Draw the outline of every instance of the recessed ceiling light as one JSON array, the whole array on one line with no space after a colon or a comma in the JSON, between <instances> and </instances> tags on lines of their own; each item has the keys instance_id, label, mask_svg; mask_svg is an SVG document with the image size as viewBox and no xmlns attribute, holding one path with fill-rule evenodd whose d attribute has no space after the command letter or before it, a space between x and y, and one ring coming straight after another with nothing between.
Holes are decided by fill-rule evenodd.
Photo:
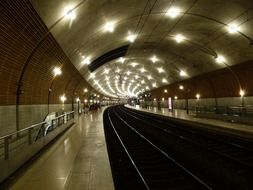
<instances>
[{"instance_id":1,"label":"recessed ceiling light","mask_svg":"<svg viewBox=\"0 0 253 190\"><path fill-rule=\"evenodd\" d=\"M82 64L89 65L91 61L90 60L90 56L87 56L86 58L85 56L82 62Z\"/></svg>"},{"instance_id":2,"label":"recessed ceiling light","mask_svg":"<svg viewBox=\"0 0 253 190\"><path fill-rule=\"evenodd\" d=\"M166 89L164 89L164 93L167 93L169 91Z\"/></svg>"},{"instance_id":3,"label":"recessed ceiling light","mask_svg":"<svg viewBox=\"0 0 253 190\"><path fill-rule=\"evenodd\" d=\"M227 25L227 29L229 33L235 33L239 31L240 29L240 27L236 24L234 23L229 24Z\"/></svg>"},{"instance_id":4,"label":"recessed ceiling light","mask_svg":"<svg viewBox=\"0 0 253 190\"><path fill-rule=\"evenodd\" d=\"M148 77L148 80L151 80L152 78L152 76L150 74Z\"/></svg>"},{"instance_id":5,"label":"recessed ceiling light","mask_svg":"<svg viewBox=\"0 0 253 190\"><path fill-rule=\"evenodd\" d=\"M127 37L127 40L131 42L132 43L136 40L137 36L136 34L129 33Z\"/></svg>"},{"instance_id":6,"label":"recessed ceiling light","mask_svg":"<svg viewBox=\"0 0 253 190\"><path fill-rule=\"evenodd\" d=\"M135 62L132 62L131 65L133 67L137 66L139 64Z\"/></svg>"},{"instance_id":7,"label":"recessed ceiling light","mask_svg":"<svg viewBox=\"0 0 253 190\"><path fill-rule=\"evenodd\" d=\"M93 73L91 73L90 76L90 78L95 78L95 74Z\"/></svg>"},{"instance_id":8,"label":"recessed ceiling light","mask_svg":"<svg viewBox=\"0 0 253 190\"><path fill-rule=\"evenodd\" d=\"M224 63L225 62L225 58L221 55L218 55L215 59L217 63Z\"/></svg>"},{"instance_id":9,"label":"recessed ceiling light","mask_svg":"<svg viewBox=\"0 0 253 190\"><path fill-rule=\"evenodd\" d=\"M174 36L175 41L178 43L180 43L186 39L185 36L184 36L181 34L176 34L178 35Z\"/></svg>"},{"instance_id":10,"label":"recessed ceiling light","mask_svg":"<svg viewBox=\"0 0 253 190\"><path fill-rule=\"evenodd\" d=\"M105 23L104 28L104 29L107 33L108 32L112 33L114 31L115 27L115 22L113 21L112 21Z\"/></svg>"},{"instance_id":11,"label":"recessed ceiling light","mask_svg":"<svg viewBox=\"0 0 253 190\"><path fill-rule=\"evenodd\" d=\"M149 59L154 63L155 63L159 60L158 59L155 55Z\"/></svg>"},{"instance_id":12,"label":"recessed ceiling light","mask_svg":"<svg viewBox=\"0 0 253 190\"><path fill-rule=\"evenodd\" d=\"M141 68L140 70L142 74L143 73L146 71L145 68Z\"/></svg>"},{"instance_id":13,"label":"recessed ceiling light","mask_svg":"<svg viewBox=\"0 0 253 190\"><path fill-rule=\"evenodd\" d=\"M177 17L180 13L180 9L176 7L171 7L171 9L170 7L166 13L166 15L167 15L172 18L173 18Z\"/></svg>"},{"instance_id":14,"label":"recessed ceiling light","mask_svg":"<svg viewBox=\"0 0 253 190\"><path fill-rule=\"evenodd\" d=\"M157 68L157 69L159 73L163 73L164 71L165 70L161 67L159 68Z\"/></svg>"},{"instance_id":15,"label":"recessed ceiling light","mask_svg":"<svg viewBox=\"0 0 253 190\"><path fill-rule=\"evenodd\" d=\"M109 69L105 68L104 72L105 74L109 74Z\"/></svg>"},{"instance_id":16,"label":"recessed ceiling light","mask_svg":"<svg viewBox=\"0 0 253 190\"><path fill-rule=\"evenodd\" d=\"M56 76L63 74L62 73L61 69L59 67L55 67L53 71L55 77Z\"/></svg>"},{"instance_id":17,"label":"recessed ceiling light","mask_svg":"<svg viewBox=\"0 0 253 190\"><path fill-rule=\"evenodd\" d=\"M119 73L121 71L118 67L116 70L116 73Z\"/></svg>"},{"instance_id":18,"label":"recessed ceiling light","mask_svg":"<svg viewBox=\"0 0 253 190\"><path fill-rule=\"evenodd\" d=\"M168 82L167 79L163 78L162 81L162 83L167 83Z\"/></svg>"},{"instance_id":19,"label":"recessed ceiling light","mask_svg":"<svg viewBox=\"0 0 253 190\"><path fill-rule=\"evenodd\" d=\"M184 88L183 84L182 86L181 84L179 87L180 90L183 90Z\"/></svg>"},{"instance_id":20,"label":"recessed ceiling light","mask_svg":"<svg viewBox=\"0 0 253 190\"><path fill-rule=\"evenodd\" d=\"M146 82L143 80L140 82L143 84Z\"/></svg>"},{"instance_id":21,"label":"recessed ceiling light","mask_svg":"<svg viewBox=\"0 0 253 190\"><path fill-rule=\"evenodd\" d=\"M185 77L183 76L187 76L187 73L185 71L181 70L180 72L180 76Z\"/></svg>"},{"instance_id":22,"label":"recessed ceiling light","mask_svg":"<svg viewBox=\"0 0 253 190\"><path fill-rule=\"evenodd\" d=\"M120 63L124 63L125 62L125 58L121 57L120 56L119 61Z\"/></svg>"},{"instance_id":23,"label":"recessed ceiling light","mask_svg":"<svg viewBox=\"0 0 253 190\"><path fill-rule=\"evenodd\" d=\"M71 10L74 8L66 7L65 6L64 12L64 16L68 19L72 21L73 20L76 18L76 14L74 10Z\"/></svg>"}]
</instances>

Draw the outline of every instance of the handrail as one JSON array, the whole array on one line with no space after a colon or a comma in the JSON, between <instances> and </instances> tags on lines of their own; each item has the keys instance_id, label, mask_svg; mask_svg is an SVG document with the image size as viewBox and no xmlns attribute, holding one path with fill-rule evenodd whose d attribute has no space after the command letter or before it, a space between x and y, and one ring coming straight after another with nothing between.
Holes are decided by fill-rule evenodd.
<instances>
[{"instance_id":1,"label":"handrail","mask_svg":"<svg viewBox=\"0 0 253 190\"><path fill-rule=\"evenodd\" d=\"M41 125L48 123L49 122L44 121L36 124L34 124L30 126L15 132L13 132L11 133L0 137L0 140L4 140L4 139L12 136L17 134L28 130L32 128L36 128L34 127ZM59 118L67 115L70 114L74 113L76 111L70 111L72 112L65 113L61 115L56 117L57 118L55 118L51 120L55 120Z\"/></svg>"}]
</instances>

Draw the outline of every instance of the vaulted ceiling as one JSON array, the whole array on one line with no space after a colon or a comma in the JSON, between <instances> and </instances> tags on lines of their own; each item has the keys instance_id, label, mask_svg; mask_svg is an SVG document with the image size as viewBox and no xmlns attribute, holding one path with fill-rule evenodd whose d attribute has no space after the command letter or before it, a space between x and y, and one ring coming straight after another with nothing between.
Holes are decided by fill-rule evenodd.
<instances>
[{"instance_id":1,"label":"vaulted ceiling","mask_svg":"<svg viewBox=\"0 0 253 190\"><path fill-rule=\"evenodd\" d=\"M30 0L34 7L53 35L77 69L90 84L105 96L119 97L134 96L141 92L179 81L222 68L248 61L253 59L253 5L251 0L137 0L39 0ZM127 46L126 53L120 54L116 48ZM100 62L99 68L89 70L94 65L99 58Z\"/></svg>"}]
</instances>

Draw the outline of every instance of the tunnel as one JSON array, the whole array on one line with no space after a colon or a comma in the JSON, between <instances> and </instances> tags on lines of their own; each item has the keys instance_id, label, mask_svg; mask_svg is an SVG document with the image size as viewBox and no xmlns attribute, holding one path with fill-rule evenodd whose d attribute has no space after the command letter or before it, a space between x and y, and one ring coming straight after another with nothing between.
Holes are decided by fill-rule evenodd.
<instances>
[{"instance_id":1,"label":"tunnel","mask_svg":"<svg viewBox=\"0 0 253 190\"><path fill-rule=\"evenodd\" d=\"M253 41L253 2L248 0L86 0L0 0L0 189L34 190L47 189L51 190L100 189L108 190L151 189L227 189L242 190L253 189Z\"/></svg>"}]
</instances>

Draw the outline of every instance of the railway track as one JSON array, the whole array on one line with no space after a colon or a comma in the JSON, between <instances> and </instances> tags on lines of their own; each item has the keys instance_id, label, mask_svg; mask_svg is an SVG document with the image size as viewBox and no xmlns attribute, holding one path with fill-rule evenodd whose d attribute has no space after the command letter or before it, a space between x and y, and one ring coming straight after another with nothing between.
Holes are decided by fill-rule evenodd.
<instances>
[{"instance_id":1,"label":"railway track","mask_svg":"<svg viewBox=\"0 0 253 190\"><path fill-rule=\"evenodd\" d=\"M252 165L251 158L252 150L248 147L232 142L227 142L224 140L218 140L209 134L194 130L193 128L182 129L173 124L169 124L166 120L146 114L130 110L121 106L109 108L105 111L104 118L105 131L109 155L116 189L252 189ZM236 151L240 152L238 157L234 157Z\"/></svg>"}]
</instances>

